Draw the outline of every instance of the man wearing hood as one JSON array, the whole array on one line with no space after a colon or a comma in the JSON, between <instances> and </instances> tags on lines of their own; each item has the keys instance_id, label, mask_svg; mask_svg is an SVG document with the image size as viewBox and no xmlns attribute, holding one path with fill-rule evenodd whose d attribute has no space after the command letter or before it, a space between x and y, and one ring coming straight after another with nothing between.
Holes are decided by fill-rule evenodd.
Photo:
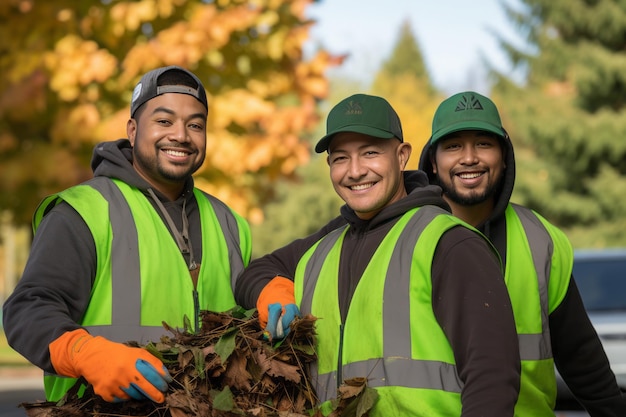
<instances>
[{"instance_id":1,"label":"man wearing hood","mask_svg":"<svg viewBox=\"0 0 626 417\"><path fill-rule=\"evenodd\" d=\"M442 186L444 198L451 208L453 214L477 228L489 238L498 251L505 267L504 277L512 302L519 339L522 370L520 395L516 408L516 416L553 416L556 396L555 364L571 391L592 417L611 417L626 416L626 405L599 339L588 317L572 275L573 250L565 234L534 211L510 202L515 178L515 162L512 143L502 124L497 108L490 99L475 92L468 91L453 95L441 103L434 115L431 137L422 152L419 167L428 174L430 183Z\"/></svg>"},{"instance_id":2,"label":"man wearing hood","mask_svg":"<svg viewBox=\"0 0 626 417\"><path fill-rule=\"evenodd\" d=\"M380 97L357 94L340 101L330 112L327 121L327 134L317 143L316 152L326 152L331 181L337 193L346 203L341 210L341 217L332 221L318 233L290 244L251 263L237 283L235 292L239 304L249 308L256 307L270 338L282 337L288 332L290 323L299 312L316 316L317 360L312 369L311 381L324 410L345 379L363 376L379 396L368 416L401 416L498 417L511 416L518 396L520 364L514 322L497 255L484 236L450 214L438 187L429 185L423 172L403 172L412 150L410 144L404 142L399 118L387 101Z\"/></svg>"},{"instance_id":3,"label":"man wearing hood","mask_svg":"<svg viewBox=\"0 0 626 417\"><path fill-rule=\"evenodd\" d=\"M171 378L162 362L143 348L128 347L124 342L135 341L143 344L159 340L164 333L163 322L175 327L183 327L185 317L191 318L197 330L200 310L224 311L236 305L232 289L238 277L250 258L250 233L248 223L219 200L195 188L192 175L202 164L206 155L207 97L203 85L194 74L180 67L171 66L156 69L145 74L134 89L127 129L128 138L97 144L92 159L93 179L44 199L34 215L33 226L35 233L30 254L21 280L3 306L4 327L9 344L44 372L44 385L48 401L59 401L81 376L93 386L94 392L107 401L147 399L162 403Z\"/></svg>"}]
</instances>

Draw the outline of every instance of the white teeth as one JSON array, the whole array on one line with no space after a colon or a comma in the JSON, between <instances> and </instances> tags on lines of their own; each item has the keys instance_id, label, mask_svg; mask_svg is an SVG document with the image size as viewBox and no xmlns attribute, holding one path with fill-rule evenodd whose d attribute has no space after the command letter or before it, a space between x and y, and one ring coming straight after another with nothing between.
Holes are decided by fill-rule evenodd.
<instances>
[{"instance_id":1,"label":"white teeth","mask_svg":"<svg viewBox=\"0 0 626 417\"><path fill-rule=\"evenodd\" d=\"M179 157L183 157L187 155L187 153L180 151L170 150L166 150L165 153L166 153L173 156Z\"/></svg>"},{"instance_id":2,"label":"white teeth","mask_svg":"<svg viewBox=\"0 0 626 417\"><path fill-rule=\"evenodd\" d=\"M459 177L463 179L471 179L476 178L482 175L482 173L462 173L464 174L459 174Z\"/></svg>"},{"instance_id":3,"label":"white teeth","mask_svg":"<svg viewBox=\"0 0 626 417\"><path fill-rule=\"evenodd\" d=\"M375 184L371 183L367 183L369 184L364 184L352 186L350 188L355 191L363 190L371 187Z\"/></svg>"}]
</instances>

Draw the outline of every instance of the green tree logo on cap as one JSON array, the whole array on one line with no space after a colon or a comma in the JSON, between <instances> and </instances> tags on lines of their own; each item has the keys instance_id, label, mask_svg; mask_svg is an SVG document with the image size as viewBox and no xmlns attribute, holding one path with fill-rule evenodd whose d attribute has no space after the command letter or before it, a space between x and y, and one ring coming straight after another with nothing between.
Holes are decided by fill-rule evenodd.
<instances>
[{"instance_id":1,"label":"green tree logo on cap","mask_svg":"<svg viewBox=\"0 0 626 417\"><path fill-rule=\"evenodd\" d=\"M362 109L359 103L351 100L347 104L345 115L358 115L362 114Z\"/></svg>"},{"instance_id":2,"label":"green tree logo on cap","mask_svg":"<svg viewBox=\"0 0 626 417\"><path fill-rule=\"evenodd\" d=\"M319 153L327 151L331 140L334 135L341 132L350 132L359 133L383 139L398 138L402 143L403 139L401 124L398 115L389 103L382 97L363 94L355 94L344 99L331 109L327 118L327 134L316 144L315 151Z\"/></svg>"},{"instance_id":3,"label":"green tree logo on cap","mask_svg":"<svg viewBox=\"0 0 626 417\"><path fill-rule=\"evenodd\" d=\"M495 105L489 98L472 91L466 91L452 96L442 102L435 113L432 125L432 134L430 142L433 144L444 136L457 132L467 130L477 130L490 132L504 138L504 131L498 111Z\"/></svg>"},{"instance_id":4,"label":"green tree logo on cap","mask_svg":"<svg viewBox=\"0 0 626 417\"><path fill-rule=\"evenodd\" d=\"M473 95L468 99L464 94L457 104L455 111L460 111L469 109L482 110L483 110L483 107L478 99L478 98Z\"/></svg>"}]
</instances>

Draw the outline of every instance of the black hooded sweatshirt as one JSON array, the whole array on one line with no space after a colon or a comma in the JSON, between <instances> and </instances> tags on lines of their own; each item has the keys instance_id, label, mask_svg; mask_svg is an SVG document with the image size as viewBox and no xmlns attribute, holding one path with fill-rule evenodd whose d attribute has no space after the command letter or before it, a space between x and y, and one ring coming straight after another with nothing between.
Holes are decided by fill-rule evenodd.
<instances>
[{"instance_id":1,"label":"black hooded sweatshirt","mask_svg":"<svg viewBox=\"0 0 626 417\"><path fill-rule=\"evenodd\" d=\"M573 276L572 276L564 299L556 308L549 306L553 310L549 317L550 336L553 356L557 369L576 398L592 417L626 417L626 399L621 393L600 340L587 314ZM513 146L509 136L505 135L501 142L504 146L506 166L502 183L496 192L494 209L489 217L476 227L487 236L496 248L506 266L506 223L504 213L510 201L515 181L515 162ZM432 170L430 141L426 143L420 156L419 169L427 173L430 184L439 184Z\"/></svg>"},{"instance_id":2,"label":"black hooded sweatshirt","mask_svg":"<svg viewBox=\"0 0 626 417\"><path fill-rule=\"evenodd\" d=\"M433 310L438 322L448 337L456 359L458 373L465 386L462 393L463 417L495 417L512 416L519 389L519 374L520 370L518 346L510 303L497 260L482 238L463 227L455 227L444 233L439 242L432 262ZM404 174L408 196L388 206L370 220L362 220L347 206L342 207L340 216L309 237L295 241L263 257L252 261L237 282L235 293L238 304L254 309L259 294L265 285L277 275L293 279L298 261L312 245L329 232L346 223L350 225L343 243L339 267L340 283L339 294L341 315L344 320L354 290L373 253L392 226L410 209L426 205L434 205L450 210L441 196L441 188L429 184L424 172L412 171ZM487 304L494 308L484 309Z\"/></svg>"},{"instance_id":3,"label":"black hooded sweatshirt","mask_svg":"<svg viewBox=\"0 0 626 417\"><path fill-rule=\"evenodd\" d=\"M31 250L24 272L14 291L3 305L3 325L9 344L32 363L47 372L54 372L49 355L48 345L65 332L77 329L90 300L90 294L96 274L96 250L92 234L83 219L69 204L62 202L54 207L43 219L33 239ZM101 176L119 179L142 190L163 218L162 214L148 192L151 187L132 167L132 148L127 138L115 141L101 143L95 147L91 165L95 176ZM200 219L197 203L193 194L193 178L185 184L184 191L176 201L170 201L162 194L153 189L179 230L182 230L183 200L187 200L185 210L189 223L189 231L195 262L201 263L202 246Z\"/></svg>"}]
</instances>

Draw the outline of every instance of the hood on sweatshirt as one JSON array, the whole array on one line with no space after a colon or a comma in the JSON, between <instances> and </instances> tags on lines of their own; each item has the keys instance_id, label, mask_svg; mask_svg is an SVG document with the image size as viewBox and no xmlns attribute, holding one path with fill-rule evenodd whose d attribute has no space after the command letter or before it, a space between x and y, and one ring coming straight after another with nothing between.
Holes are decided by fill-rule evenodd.
<instances>
[{"instance_id":1,"label":"hood on sweatshirt","mask_svg":"<svg viewBox=\"0 0 626 417\"><path fill-rule=\"evenodd\" d=\"M133 158L132 151L132 147L128 139L119 139L115 141L102 142L96 145L93 152L91 163L91 167L95 177L100 176L118 179L128 184L141 190L148 195L147 190L151 187L161 200L168 201L164 195L154 188L142 177L138 173L132 165ZM189 195L194 185L193 179L190 178L185 182L184 195Z\"/></svg>"},{"instance_id":2,"label":"hood on sweatshirt","mask_svg":"<svg viewBox=\"0 0 626 417\"><path fill-rule=\"evenodd\" d=\"M481 230L489 229L489 224L502 216L510 200L513 191L515 179L515 162L513 145L507 132L502 126L496 106L490 99L475 92L468 91L453 95L442 102L435 114L433 121L433 133L422 150L419 161L418 168L426 172L430 184L438 185L438 181L433 172L432 160L437 141L449 134L464 130L482 130L497 134L503 147L506 167L503 172L503 179L498 190L496 190L494 209L484 223L476 227Z\"/></svg>"}]
</instances>

